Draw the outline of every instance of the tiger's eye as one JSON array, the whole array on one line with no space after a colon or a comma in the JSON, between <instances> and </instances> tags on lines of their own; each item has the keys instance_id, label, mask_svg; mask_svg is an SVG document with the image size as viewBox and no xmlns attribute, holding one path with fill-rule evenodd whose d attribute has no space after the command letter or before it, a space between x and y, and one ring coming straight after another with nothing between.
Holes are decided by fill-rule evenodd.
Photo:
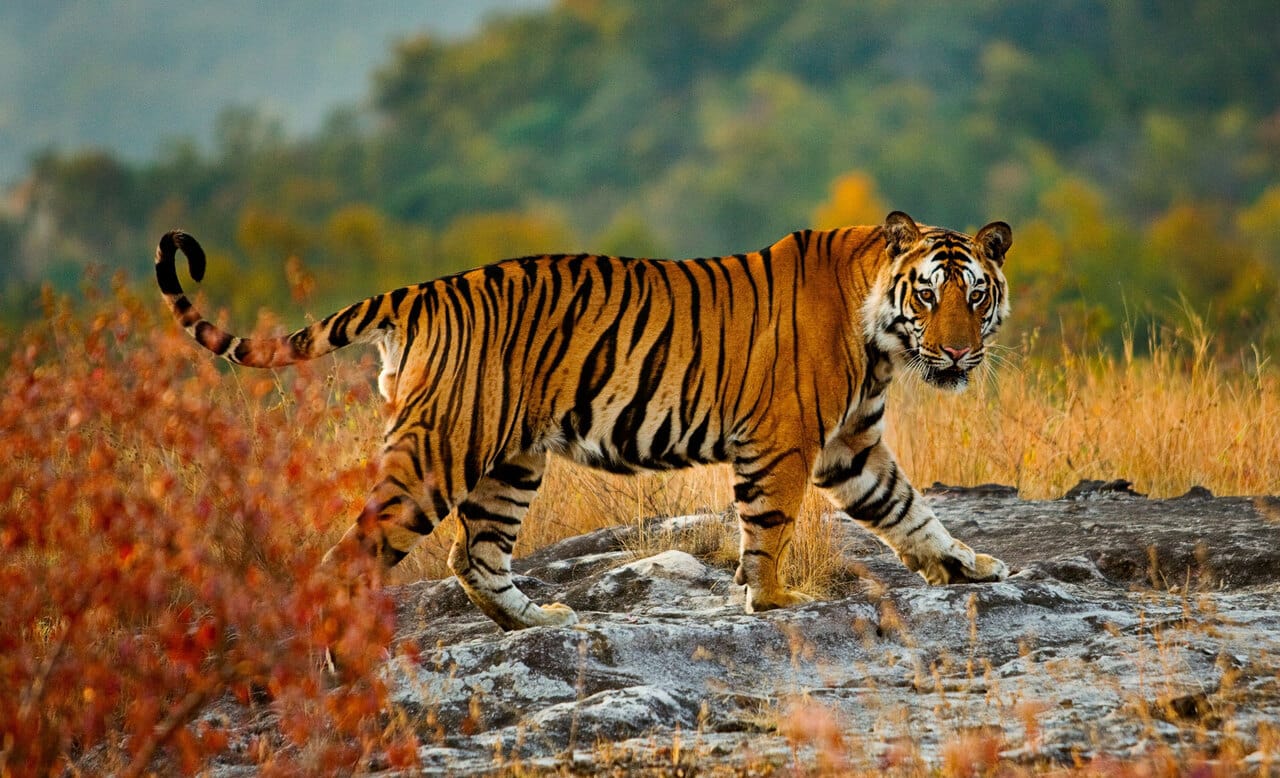
<instances>
[{"instance_id":1,"label":"tiger's eye","mask_svg":"<svg viewBox=\"0 0 1280 778\"><path fill-rule=\"evenodd\" d=\"M986 297L986 291L979 289L970 293L969 298L970 304L977 305L984 301Z\"/></svg>"},{"instance_id":2,"label":"tiger's eye","mask_svg":"<svg viewBox=\"0 0 1280 778\"><path fill-rule=\"evenodd\" d=\"M933 303L935 299L934 292L930 289L919 289L916 294L918 299L921 303L928 305Z\"/></svg>"}]
</instances>

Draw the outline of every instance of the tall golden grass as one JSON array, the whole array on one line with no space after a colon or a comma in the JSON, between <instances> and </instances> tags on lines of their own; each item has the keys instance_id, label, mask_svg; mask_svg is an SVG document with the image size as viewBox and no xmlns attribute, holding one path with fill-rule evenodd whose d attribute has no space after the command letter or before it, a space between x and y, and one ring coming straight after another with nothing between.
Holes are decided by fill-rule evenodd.
<instances>
[{"instance_id":1,"label":"tall golden grass","mask_svg":"<svg viewBox=\"0 0 1280 778\"><path fill-rule=\"evenodd\" d=\"M1246 495L1272 493L1280 486L1280 376L1256 353L1251 365L1215 359L1212 337L1197 326L1190 336L1151 340L1144 356L1135 356L1132 339L1120 355L1061 353L1057 359L1013 357L965 395L935 393L913 380L896 385L888 413L889 439L917 485L995 482L1017 486L1025 499L1055 499L1082 479L1129 479L1138 491L1157 497L1175 497L1198 485L1220 494Z\"/></svg>"}]
</instances>

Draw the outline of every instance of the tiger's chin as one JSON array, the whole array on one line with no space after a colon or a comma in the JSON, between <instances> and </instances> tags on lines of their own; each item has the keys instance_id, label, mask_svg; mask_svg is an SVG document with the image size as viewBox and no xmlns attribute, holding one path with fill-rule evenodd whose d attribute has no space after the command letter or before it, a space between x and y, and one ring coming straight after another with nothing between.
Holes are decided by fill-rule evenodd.
<instances>
[{"instance_id":1,"label":"tiger's chin","mask_svg":"<svg viewBox=\"0 0 1280 778\"><path fill-rule=\"evenodd\" d=\"M921 371L922 378L927 383L941 390L958 393L963 391L968 387L970 371L953 365L945 368L926 366Z\"/></svg>"}]
</instances>

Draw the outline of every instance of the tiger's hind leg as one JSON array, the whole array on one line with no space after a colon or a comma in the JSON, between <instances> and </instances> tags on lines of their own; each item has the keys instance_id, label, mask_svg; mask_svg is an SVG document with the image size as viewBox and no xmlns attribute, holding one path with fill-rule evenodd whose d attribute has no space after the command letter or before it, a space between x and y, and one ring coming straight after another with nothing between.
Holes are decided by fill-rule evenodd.
<instances>
[{"instance_id":1,"label":"tiger's hind leg","mask_svg":"<svg viewBox=\"0 0 1280 778\"><path fill-rule=\"evenodd\" d=\"M497 465L480 481L458 508L459 530L448 561L469 599L504 630L514 630L537 626L563 626L577 623L577 614L561 603L539 606L516 587L511 577L510 560L522 520L540 484L546 464L545 455L525 454Z\"/></svg>"},{"instance_id":2,"label":"tiger's hind leg","mask_svg":"<svg viewBox=\"0 0 1280 778\"><path fill-rule=\"evenodd\" d=\"M388 569L398 564L421 538L431 533L438 524L451 510L450 500L438 486L440 479L426 462L421 461L417 434L402 435L384 449L379 468L380 478L368 497L362 513L339 541L325 554L324 565L331 565L344 560L373 557L377 559L383 569Z\"/></svg>"},{"instance_id":3,"label":"tiger's hind leg","mask_svg":"<svg viewBox=\"0 0 1280 778\"><path fill-rule=\"evenodd\" d=\"M735 575L734 582L747 588L746 612L753 613L810 602L814 598L784 584L780 568L790 549L794 530L794 521L804 495L806 467L798 450L784 453L773 452L741 458L734 463L735 475L734 491L741 531L740 562Z\"/></svg>"}]
</instances>

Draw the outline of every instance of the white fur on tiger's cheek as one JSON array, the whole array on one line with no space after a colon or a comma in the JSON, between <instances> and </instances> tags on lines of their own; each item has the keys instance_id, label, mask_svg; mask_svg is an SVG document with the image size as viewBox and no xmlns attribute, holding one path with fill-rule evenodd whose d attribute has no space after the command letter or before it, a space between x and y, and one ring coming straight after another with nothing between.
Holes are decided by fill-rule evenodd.
<instances>
[{"instance_id":1,"label":"white fur on tiger's cheek","mask_svg":"<svg viewBox=\"0 0 1280 778\"><path fill-rule=\"evenodd\" d=\"M901 338L894 330L894 322L897 317L897 312L883 285L877 285L869 294L863 306L864 335L868 343L874 345L876 349L890 357L897 369L905 366L904 353L906 349Z\"/></svg>"}]
</instances>

